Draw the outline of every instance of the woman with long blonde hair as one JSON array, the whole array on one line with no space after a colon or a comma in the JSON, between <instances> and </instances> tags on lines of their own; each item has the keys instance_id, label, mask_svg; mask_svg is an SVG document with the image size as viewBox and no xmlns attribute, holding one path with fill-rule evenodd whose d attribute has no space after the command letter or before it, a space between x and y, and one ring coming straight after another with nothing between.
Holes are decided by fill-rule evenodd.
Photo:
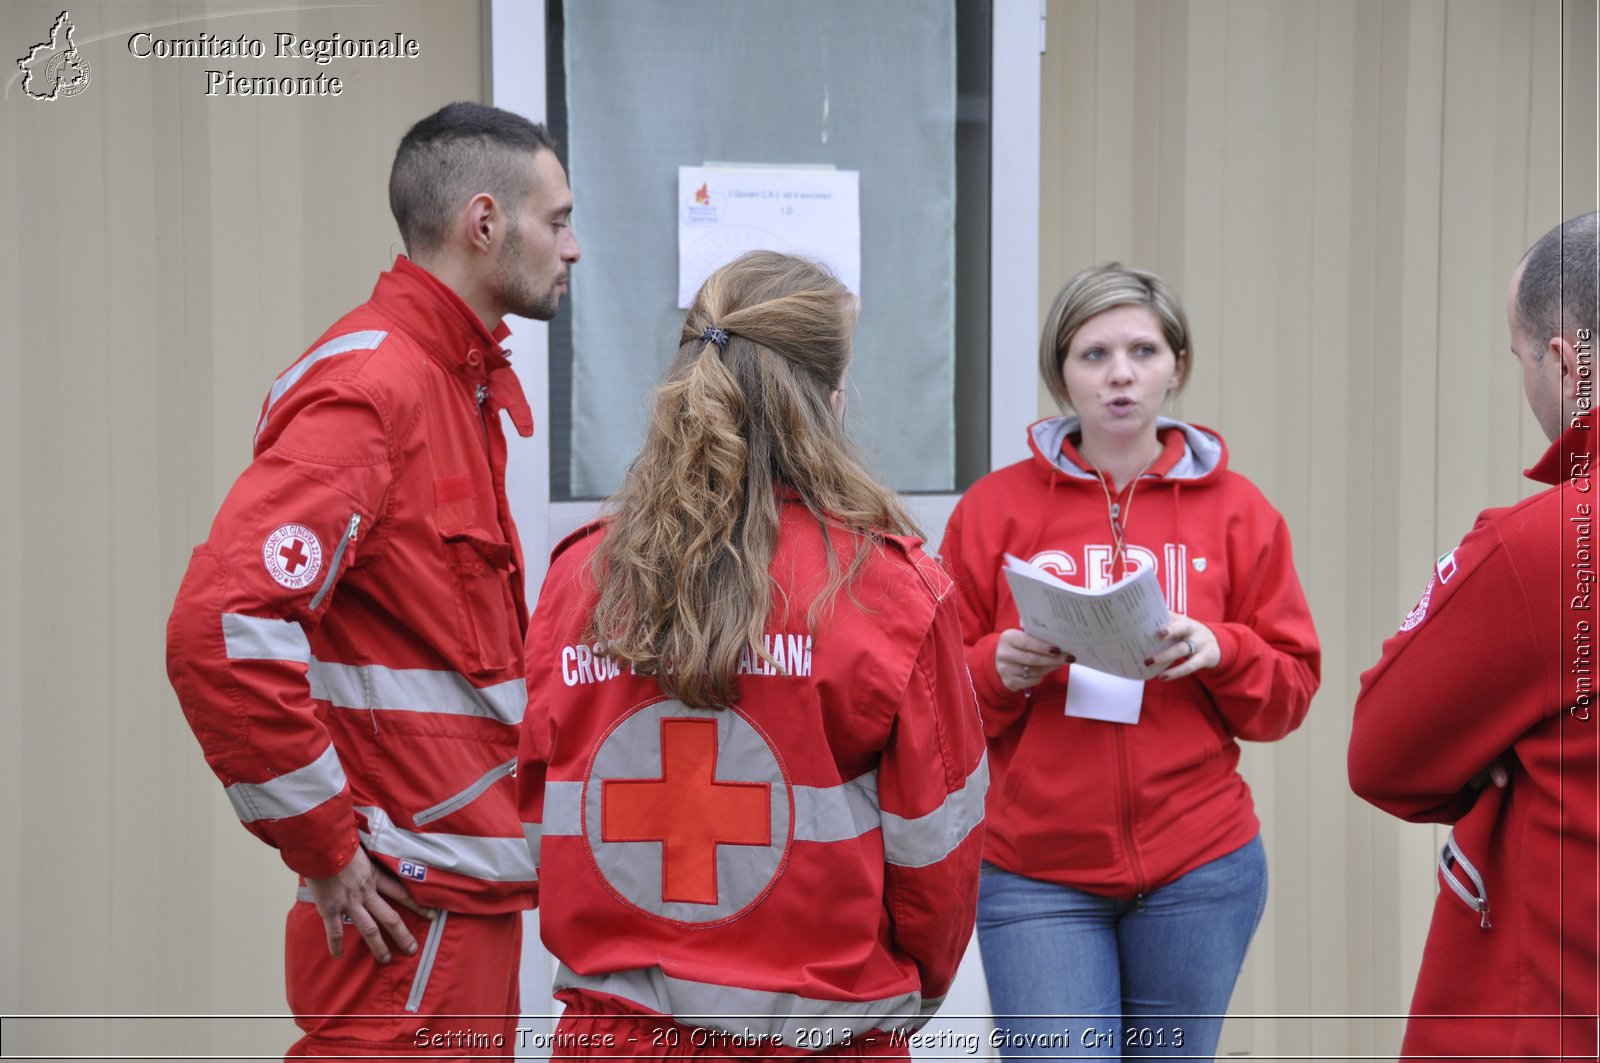
<instances>
[{"instance_id":1,"label":"woman with long blonde hair","mask_svg":"<svg viewBox=\"0 0 1600 1063\"><path fill-rule=\"evenodd\" d=\"M905 1035L925 1022L948 988L973 927L986 762L949 579L922 551L904 509L856 460L841 422L856 303L846 288L814 262L770 252L751 252L711 275L688 312L673 365L655 391L644 445L603 518L557 547L528 639L528 696L519 779L526 829L540 866L542 939L561 964L555 995L566 1004L553 1055L907 1056Z\"/></svg>"}]
</instances>

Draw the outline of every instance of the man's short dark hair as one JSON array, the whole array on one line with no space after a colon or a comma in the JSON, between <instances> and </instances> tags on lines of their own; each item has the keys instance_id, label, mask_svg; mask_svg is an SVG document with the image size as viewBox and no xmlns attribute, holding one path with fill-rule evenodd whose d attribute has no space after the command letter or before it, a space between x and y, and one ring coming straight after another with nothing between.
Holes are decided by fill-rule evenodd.
<instances>
[{"instance_id":1,"label":"man's short dark hair","mask_svg":"<svg viewBox=\"0 0 1600 1063\"><path fill-rule=\"evenodd\" d=\"M1516 298L1517 318L1526 337L1541 353L1550 337L1563 333L1571 337L1580 329L1595 330L1600 321L1600 212L1592 212L1569 219L1543 236L1526 255Z\"/></svg>"},{"instance_id":2,"label":"man's short dark hair","mask_svg":"<svg viewBox=\"0 0 1600 1063\"><path fill-rule=\"evenodd\" d=\"M481 192L489 192L514 215L531 191L521 160L542 150L556 151L555 143L544 126L502 109L466 102L455 102L416 123L403 138L397 150L389 182L390 205L408 253L413 256L438 249L445 243L448 227L466 201Z\"/></svg>"}]
</instances>

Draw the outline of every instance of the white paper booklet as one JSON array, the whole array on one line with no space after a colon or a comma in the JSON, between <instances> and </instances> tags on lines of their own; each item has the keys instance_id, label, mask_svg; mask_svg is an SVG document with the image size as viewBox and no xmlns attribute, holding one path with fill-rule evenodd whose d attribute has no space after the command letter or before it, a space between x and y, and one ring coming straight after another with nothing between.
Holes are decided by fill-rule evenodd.
<instances>
[{"instance_id":1,"label":"white paper booklet","mask_svg":"<svg viewBox=\"0 0 1600 1063\"><path fill-rule=\"evenodd\" d=\"M1043 569L1006 553L1002 569L1016 601L1024 631L1063 649L1089 668L1130 679L1147 680L1160 671L1143 663L1172 644L1156 635L1171 619L1153 568L1146 566L1103 589L1087 590L1066 583Z\"/></svg>"}]
</instances>

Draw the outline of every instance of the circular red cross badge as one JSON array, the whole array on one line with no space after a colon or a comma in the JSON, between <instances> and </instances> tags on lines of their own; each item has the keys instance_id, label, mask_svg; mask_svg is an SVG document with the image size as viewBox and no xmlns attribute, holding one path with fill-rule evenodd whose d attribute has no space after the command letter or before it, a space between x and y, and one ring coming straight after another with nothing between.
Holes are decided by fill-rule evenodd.
<instances>
[{"instance_id":1,"label":"circular red cross badge","mask_svg":"<svg viewBox=\"0 0 1600 1063\"><path fill-rule=\"evenodd\" d=\"M274 581L289 589L298 590L308 586L319 573L322 562L322 548L316 535L306 526L295 523L281 525L267 537L263 547L263 560L269 574Z\"/></svg>"},{"instance_id":2,"label":"circular red cross badge","mask_svg":"<svg viewBox=\"0 0 1600 1063\"><path fill-rule=\"evenodd\" d=\"M583 833L598 869L614 893L628 905L655 916L682 923L709 924L738 917L759 901L771 888L783 870L793 831L793 798L783 764L767 737L737 709L692 709L670 698L642 707L616 723L597 747L583 784Z\"/></svg>"}]
</instances>

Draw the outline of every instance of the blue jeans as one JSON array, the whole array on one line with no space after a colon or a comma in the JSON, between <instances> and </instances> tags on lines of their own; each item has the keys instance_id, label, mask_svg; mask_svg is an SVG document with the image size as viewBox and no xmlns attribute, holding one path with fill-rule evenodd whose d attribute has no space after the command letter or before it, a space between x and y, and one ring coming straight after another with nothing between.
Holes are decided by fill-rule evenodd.
<instances>
[{"instance_id":1,"label":"blue jeans","mask_svg":"<svg viewBox=\"0 0 1600 1063\"><path fill-rule=\"evenodd\" d=\"M1134 1058L1144 1056L1213 1057L1233 987L1265 905L1268 869L1259 835L1240 849L1201 866L1144 897L1141 905L1018 876L986 863L982 867L977 930L996 1027L995 1045L1005 1058Z\"/></svg>"}]
</instances>

